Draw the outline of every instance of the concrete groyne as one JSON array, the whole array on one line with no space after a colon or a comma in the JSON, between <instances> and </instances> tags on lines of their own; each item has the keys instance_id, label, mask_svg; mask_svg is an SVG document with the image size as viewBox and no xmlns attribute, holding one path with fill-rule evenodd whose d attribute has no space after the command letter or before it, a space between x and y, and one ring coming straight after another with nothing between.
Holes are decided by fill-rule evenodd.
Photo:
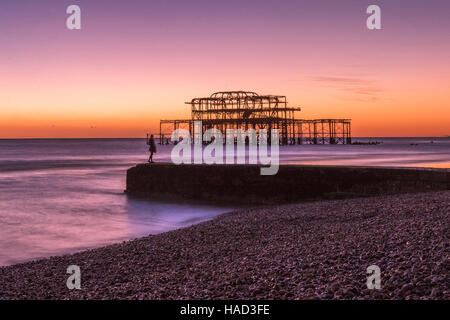
<instances>
[{"instance_id":1,"label":"concrete groyne","mask_svg":"<svg viewBox=\"0 0 450 320\"><path fill-rule=\"evenodd\" d=\"M450 190L450 169L393 168L334 166L281 165L278 174L271 176L260 176L260 166L256 165L178 165L163 163L158 164L141 164L129 169L127 173L127 184L126 191L129 195L156 199L170 197L211 202L226 202L252 204L260 204L294 202L319 199L330 199L393 194L442 190Z\"/></svg>"}]
</instances>

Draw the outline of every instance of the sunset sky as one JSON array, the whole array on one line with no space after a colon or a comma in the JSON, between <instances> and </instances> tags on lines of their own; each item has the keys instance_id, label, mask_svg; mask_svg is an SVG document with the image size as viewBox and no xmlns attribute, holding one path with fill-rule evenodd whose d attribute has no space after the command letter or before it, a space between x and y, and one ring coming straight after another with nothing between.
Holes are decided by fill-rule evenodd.
<instances>
[{"instance_id":1,"label":"sunset sky","mask_svg":"<svg viewBox=\"0 0 450 320\"><path fill-rule=\"evenodd\" d=\"M441 136L450 134L450 0L419 1L411 0L317 0L311 1L175 0L39 0L1 0L0 5L0 138L145 137L146 132L157 132L160 119L189 118L191 109L184 102L198 96L208 96L215 91L247 90L265 94L286 95L290 105L302 107L301 118L352 118L353 136ZM371 4L380 5L382 12L382 30L367 30L366 25L366 8ZM66 25L66 8L72 4L80 5L82 12L82 30L67 30Z\"/></svg>"}]
</instances>

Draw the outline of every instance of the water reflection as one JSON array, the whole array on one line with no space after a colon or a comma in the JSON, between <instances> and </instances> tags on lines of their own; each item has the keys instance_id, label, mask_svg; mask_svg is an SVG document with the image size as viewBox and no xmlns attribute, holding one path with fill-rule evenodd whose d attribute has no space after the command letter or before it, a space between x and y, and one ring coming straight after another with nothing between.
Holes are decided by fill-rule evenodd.
<instances>
[{"instance_id":1,"label":"water reflection","mask_svg":"<svg viewBox=\"0 0 450 320\"><path fill-rule=\"evenodd\" d=\"M0 265L7 265L38 258L74 252L147 235L168 231L210 219L216 215L231 210L227 208L194 205L154 202L130 199L122 192L125 187L124 179L125 167L115 168L47 170L20 172L16 175L9 172L0 175Z\"/></svg>"},{"instance_id":2,"label":"water reflection","mask_svg":"<svg viewBox=\"0 0 450 320\"><path fill-rule=\"evenodd\" d=\"M129 167L147 160L147 149L143 139L111 140L94 139L90 140L0 140L0 265L6 265L37 258L68 253L183 227L206 220L232 209L182 203L152 202L129 198L124 194L126 171ZM280 148L280 163L299 164L313 164L438 167L450 168L450 139L435 139L432 145L428 139L413 138L409 139L384 139L382 145L323 145L286 146ZM171 146L158 146L157 161L170 161Z\"/></svg>"}]
</instances>

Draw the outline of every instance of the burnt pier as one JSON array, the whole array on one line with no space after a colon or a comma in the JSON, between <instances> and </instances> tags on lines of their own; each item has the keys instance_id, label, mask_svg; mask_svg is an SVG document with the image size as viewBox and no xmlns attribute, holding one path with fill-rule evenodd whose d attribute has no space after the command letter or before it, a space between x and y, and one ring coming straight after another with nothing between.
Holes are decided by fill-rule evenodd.
<instances>
[{"instance_id":1,"label":"burnt pier","mask_svg":"<svg viewBox=\"0 0 450 320\"><path fill-rule=\"evenodd\" d=\"M274 95L260 95L254 92L238 91L227 91L223 92L217 92L208 97L194 98L189 102L185 102L191 106L191 119L161 120L159 136L161 145L170 139L172 132L178 129L188 130L192 136L195 121L202 121L202 134L209 129L218 129L223 133L228 129L240 130L245 131L252 129L256 131L263 129L269 131L273 129L279 129L280 145L307 144L351 144L351 119L304 119L297 117L302 108L288 106L286 96Z\"/></svg>"}]
</instances>

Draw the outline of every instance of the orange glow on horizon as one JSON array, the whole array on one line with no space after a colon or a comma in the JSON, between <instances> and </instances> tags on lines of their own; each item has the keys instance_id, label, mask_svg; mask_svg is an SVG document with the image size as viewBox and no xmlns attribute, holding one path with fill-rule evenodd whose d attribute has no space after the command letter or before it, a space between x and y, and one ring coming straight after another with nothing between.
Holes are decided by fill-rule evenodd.
<instances>
[{"instance_id":1,"label":"orange glow on horizon","mask_svg":"<svg viewBox=\"0 0 450 320\"><path fill-rule=\"evenodd\" d=\"M0 19L0 62L0 138L71 138L144 137L147 132L159 132L159 119L190 119L190 108L183 103L195 97L207 96L216 91L243 90L266 94L286 95L290 105L303 107L299 118L352 118L352 136L369 137L445 136L450 134L450 62L448 58L450 50L445 31L450 29L448 17L444 13L449 3L442 2L441 8L414 4L402 5L390 2L383 5L383 30L368 31L364 23L366 5L331 1L295 3L290 1L256 7L239 2L238 13L231 0L203 5L195 1L188 5L184 2L161 5L146 1L110 4L111 10L106 12L100 3L85 1L83 7L87 14L81 31L67 31L55 7L46 15L34 14L34 7L10 2L9 18ZM52 6L60 6L64 16L65 5L53 1ZM26 14L28 24L18 19ZM230 16L236 18L230 24Z\"/></svg>"}]
</instances>

